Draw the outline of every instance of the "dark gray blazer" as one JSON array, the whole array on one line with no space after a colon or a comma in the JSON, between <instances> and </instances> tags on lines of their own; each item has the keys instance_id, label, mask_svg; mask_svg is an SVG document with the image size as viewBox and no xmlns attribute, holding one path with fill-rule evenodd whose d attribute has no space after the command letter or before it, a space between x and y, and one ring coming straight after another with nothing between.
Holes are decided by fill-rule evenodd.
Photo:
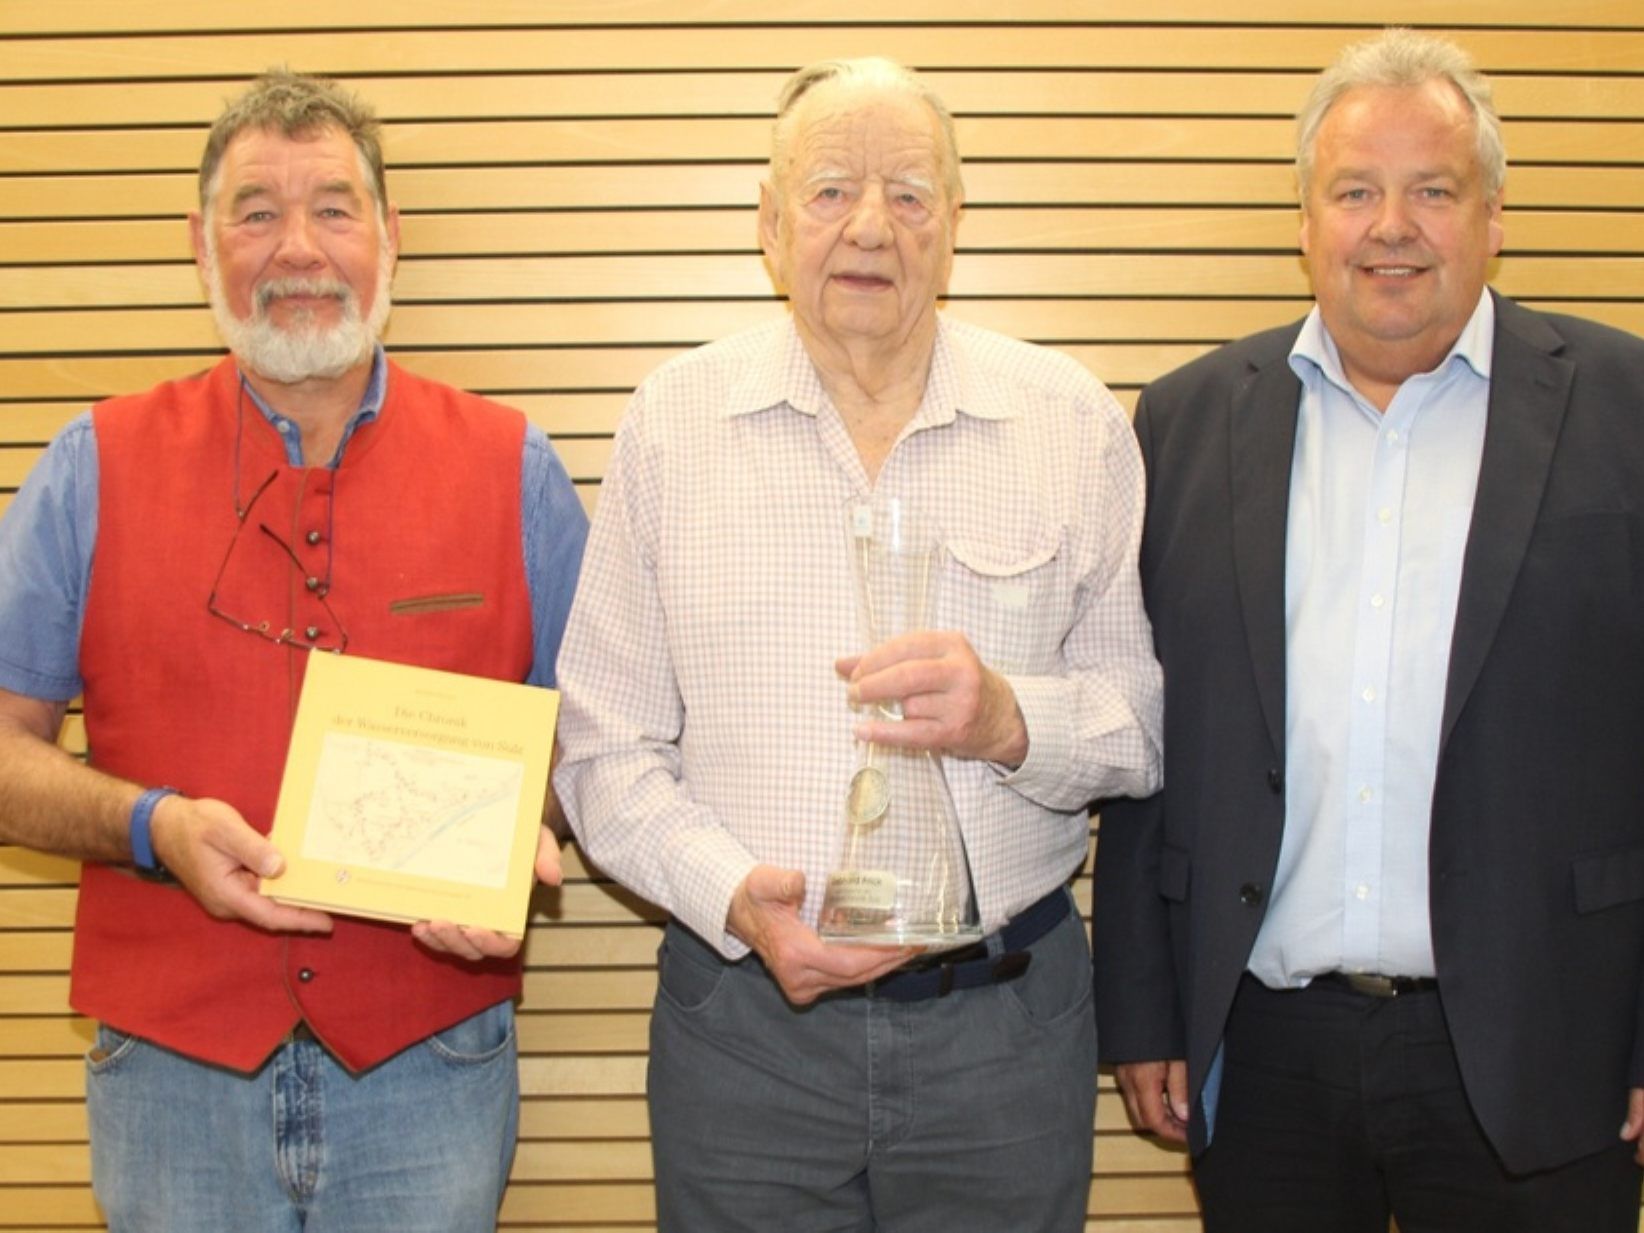
<instances>
[{"instance_id":1,"label":"dark gray blazer","mask_svg":"<svg viewBox=\"0 0 1644 1233\"><path fill-rule=\"evenodd\" d=\"M1644 340L1588 321L1533 312L1499 296L1486 434L1449 665L1430 837L1430 910L1440 992L1469 1098L1489 1139L1512 1171L1546 1168L1615 1143L1630 1086L1644 1086ZM1199 1096L1266 905L1283 831L1285 679L1284 572L1288 491L1300 387L1286 361L1300 323L1233 343L1157 381L1144 390L1135 421L1150 479L1141 572L1165 679L1165 790L1149 800L1106 803L1101 814L1095 880L1094 964L1101 1056L1110 1062L1187 1058L1195 1111L1189 1136L1195 1152L1206 1142Z\"/></svg>"}]
</instances>

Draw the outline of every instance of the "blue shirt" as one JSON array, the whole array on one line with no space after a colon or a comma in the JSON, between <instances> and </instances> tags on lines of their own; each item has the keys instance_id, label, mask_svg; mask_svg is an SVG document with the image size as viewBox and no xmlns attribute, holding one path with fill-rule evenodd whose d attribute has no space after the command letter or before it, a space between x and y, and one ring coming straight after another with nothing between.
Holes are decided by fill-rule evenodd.
<instances>
[{"instance_id":1,"label":"blue shirt","mask_svg":"<svg viewBox=\"0 0 1644 1233\"><path fill-rule=\"evenodd\" d=\"M77 416L54 439L17 494L0 525L0 689L44 700L67 701L82 691L77 658L98 524L99 460L91 414ZM522 549L532 612L534 653L529 683L553 686L555 661L575 587L587 531L587 518L568 475L541 429L528 424L522 452ZM366 392L328 466L336 467L357 427L379 415L387 390L388 369L382 348L377 348ZM247 384L246 390L285 442L288 463L302 466L301 433L296 423L270 409Z\"/></svg>"},{"instance_id":2,"label":"blue shirt","mask_svg":"<svg viewBox=\"0 0 1644 1233\"><path fill-rule=\"evenodd\" d=\"M1270 987L1297 987L1319 973L1337 970L1416 976L1434 975L1428 904L1428 832L1453 625L1484 440L1493 344L1494 305L1487 291L1454 346L1435 370L1408 378L1382 413L1353 389L1315 307L1293 347L1289 364L1303 384L1291 477L1286 547L1287 680L1285 829L1269 907L1250 958L1249 969Z\"/></svg>"}]
</instances>

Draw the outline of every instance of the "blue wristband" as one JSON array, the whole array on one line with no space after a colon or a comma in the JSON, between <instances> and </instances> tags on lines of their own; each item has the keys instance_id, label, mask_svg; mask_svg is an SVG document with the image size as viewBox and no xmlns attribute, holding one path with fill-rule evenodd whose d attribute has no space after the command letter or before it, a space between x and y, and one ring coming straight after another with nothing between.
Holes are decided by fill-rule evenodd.
<instances>
[{"instance_id":1,"label":"blue wristband","mask_svg":"<svg viewBox=\"0 0 1644 1233\"><path fill-rule=\"evenodd\" d=\"M166 797L178 794L178 789L166 786L148 788L137 799L132 808L129 824L129 838L133 862L140 873L155 876L164 876L166 872L158 860L154 851L151 834L152 815L159 801Z\"/></svg>"}]
</instances>

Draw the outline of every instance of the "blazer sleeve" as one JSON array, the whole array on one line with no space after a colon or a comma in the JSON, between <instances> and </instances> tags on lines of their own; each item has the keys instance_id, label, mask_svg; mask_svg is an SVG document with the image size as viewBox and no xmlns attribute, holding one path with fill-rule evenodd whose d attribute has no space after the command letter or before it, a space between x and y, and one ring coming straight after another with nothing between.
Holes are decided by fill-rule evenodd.
<instances>
[{"instance_id":1,"label":"blazer sleeve","mask_svg":"<svg viewBox=\"0 0 1644 1233\"><path fill-rule=\"evenodd\" d=\"M1093 910L1093 973L1100 1059L1106 1062L1154 1061L1185 1057L1185 1025L1177 988L1170 932L1169 905L1161 894L1160 866L1169 769L1169 749L1165 751L1166 789L1142 800L1112 800L1101 805L1094 871ZM1145 391L1137 407L1135 425L1148 478L1149 500L1148 525L1154 521L1149 405ZM1144 529L1142 572L1145 595L1148 578L1146 533Z\"/></svg>"}]
</instances>

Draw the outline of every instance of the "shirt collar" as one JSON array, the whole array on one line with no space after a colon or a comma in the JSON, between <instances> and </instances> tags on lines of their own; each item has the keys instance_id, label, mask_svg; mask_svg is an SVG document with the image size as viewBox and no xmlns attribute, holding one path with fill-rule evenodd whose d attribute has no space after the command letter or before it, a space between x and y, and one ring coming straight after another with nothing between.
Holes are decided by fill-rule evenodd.
<instances>
[{"instance_id":1,"label":"shirt collar","mask_svg":"<svg viewBox=\"0 0 1644 1233\"><path fill-rule=\"evenodd\" d=\"M1348 392L1352 388L1345 375L1336 345L1323 323L1319 307L1315 304L1306 318L1289 355L1290 368L1304 384L1321 377ZM1486 287L1476 307L1451 349L1432 371L1437 374L1445 370L1455 361L1464 364L1477 376L1487 382L1491 377L1495 318L1494 299Z\"/></svg>"},{"instance_id":2,"label":"shirt collar","mask_svg":"<svg viewBox=\"0 0 1644 1233\"><path fill-rule=\"evenodd\" d=\"M345 448L358 427L378 417L386 397L388 376L385 351L379 342L374 348L370 375L359 406L346 424L335 455L326 465L334 467L340 464ZM301 465L301 433L295 422L271 408L244 377L242 370L241 385L265 418L280 434L287 445L288 461L295 465Z\"/></svg>"},{"instance_id":3,"label":"shirt collar","mask_svg":"<svg viewBox=\"0 0 1644 1233\"><path fill-rule=\"evenodd\" d=\"M829 403L822 382L790 318L774 329L749 362L744 378L731 390L721 412L729 417L771 410L785 405L796 412L814 417ZM926 427L952 423L959 411L976 419L999 420L1012 418L1018 410L1003 398L999 383L977 380L965 350L955 345L952 327L939 313L930 369L915 423Z\"/></svg>"}]
</instances>

